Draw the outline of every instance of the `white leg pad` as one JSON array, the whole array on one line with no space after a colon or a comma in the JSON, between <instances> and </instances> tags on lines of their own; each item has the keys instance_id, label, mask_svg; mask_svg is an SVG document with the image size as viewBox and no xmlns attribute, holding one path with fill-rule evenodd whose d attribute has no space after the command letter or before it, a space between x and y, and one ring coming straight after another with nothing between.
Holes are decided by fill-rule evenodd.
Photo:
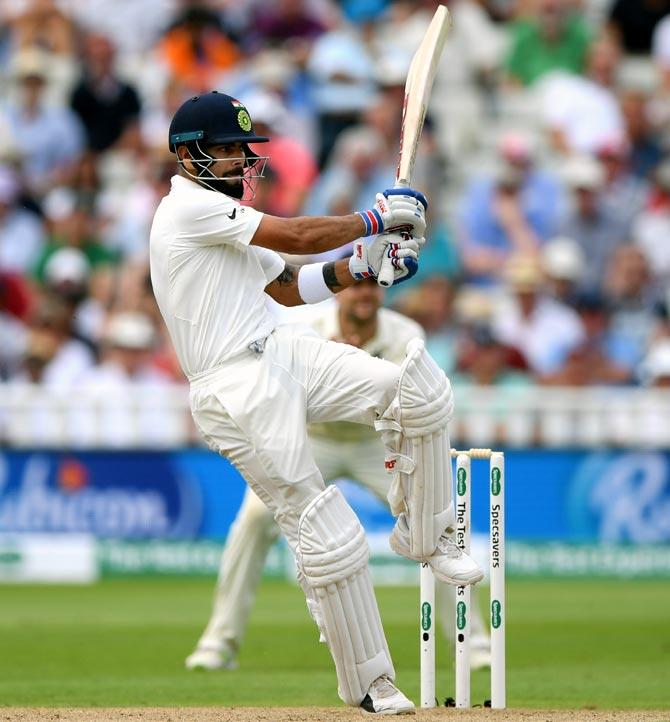
<instances>
[{"instance_id":1,"label":"white leg pad","mask_svg":"<svg viewBox=\"0 0 670 722\"><path fill-rule=\"evenodd\" d=\"M319 622L335 663L340 697L347 705L359 706L373 681L385 673L393 680L395 675L368 570L369 549L361 523L336 486L330 486L318 495L302 513L298 531L298 563L305 581L313 592L319 608Z\"/></svg>"},{"instance_id":2,"label":"white leg pad","mask_svg":"<svg viewBox=\"0 0 670 722\"><path fill-rule=\"evenodd\" d=\"M386 468L394 476L389 493L389 503L395 516L405 513L409 532L409 545L411 558L422 561L432 555L443 532L454 525L455 518L452 500L451 463L448 423L453 413L453 397L450 384L446 376L426 351L422 340L416 339L408 343L406 359L402 364L396 396L375 426L380 431L387 449Z\"/></svg>"}]
</instances>

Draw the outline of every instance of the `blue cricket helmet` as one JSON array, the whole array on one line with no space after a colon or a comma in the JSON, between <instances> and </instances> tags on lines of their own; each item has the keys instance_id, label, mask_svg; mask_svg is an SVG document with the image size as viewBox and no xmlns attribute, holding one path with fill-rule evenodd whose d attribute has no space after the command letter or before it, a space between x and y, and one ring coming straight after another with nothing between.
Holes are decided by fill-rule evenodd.
<instances>
[{"instance_id":1,"label":"blue cricket helmet","mask_svg":"<svg viewBox=\"0 0 670 722\"><path fill-rule=\"evenodd\" d=\"M194 96L182 104L173 117L169 130L169 149L176 154L176 147L183 143L202 141L204 145L222 144L236 142L251 143L268 142L269 138L255 134L249 113L241 102L226 94L213 91L204 95Z\"/></svg>"}]
</instances>

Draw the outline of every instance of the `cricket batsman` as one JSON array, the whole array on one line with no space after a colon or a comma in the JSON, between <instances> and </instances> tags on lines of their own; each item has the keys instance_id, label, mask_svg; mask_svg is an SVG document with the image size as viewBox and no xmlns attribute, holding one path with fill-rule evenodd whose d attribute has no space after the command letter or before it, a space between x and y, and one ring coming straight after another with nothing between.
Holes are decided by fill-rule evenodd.
<instances>
[{"instance_id":1,"label":"cricket batsman","mask_svg":"<svg viewBox=\"0 0 670 722\"><path fill-rule=\"evenodd\" d=\"M339 695L345 703L371 713L394 714L414 713L414 704L392 683L395 675L368 570L369 549L360 522L336 486L326 487L309 445L307 422L351 421L377 428L386 448L385 466L394 474L389 493L390 508L397 518L389 543L398 554L430 565L437 579L457 585L473 584L484 576L476 563L459 549L452 536L455 518L452 500L448 427L453 405L450 383L417 339L409 344L401 367L353 347L302 333L289 326L280 326L267 304L267 296L286 306L320 302L364 279L377 276L384 260L393 264L395 283L414 274L425 229L426 198L413 188L389 189L377 194L374 207L347 216L277 218L240 204L255 178L261 177L265 162L249 146L269 140L256 134L246 108L238 100L217 91L190 98L176 112L169 128L169 146L176 156L178 171L155 213L150 236L150 266L154 293L183 371L190 383L190 406L195 423L211 449L227 457L273 515L292 550L308 606L335 663ZM285 263L278 253L309 255L333 249L354 241L354 254L347 260L309 264L298 269Z\"/></svg>"},{"instance_id":2,"label":"cricket batsman","mask_svg":"<svg viewBox=\"0 0 670 722\"><path fill-rule=\"evenodd\" d=\"M237 658L269 550L278 537L279 531L271 513L252 490L248 489L229 534L221 560L211 617L194 651L186 660L186 668L193 670L237 669ZM407 344L414 339L424 339L423 329L411 319L381 307L384 291L372 278L357 283L337 295L337 303L322 310L309 323L320 337L357 346L371 355L401 365ZM309 424L308 430L312 453L326 484L344 477L362 485L385 503L389 490L389 475L379 473L384 463L384 447L374 430L351 422ZM473 669L490 665L490 641L475 599L473 587L472 628L470 662ZM454 587L440 583L436 587L439 610L437 615L448 638L454 639Z\"/></svg>"}]
</instances>

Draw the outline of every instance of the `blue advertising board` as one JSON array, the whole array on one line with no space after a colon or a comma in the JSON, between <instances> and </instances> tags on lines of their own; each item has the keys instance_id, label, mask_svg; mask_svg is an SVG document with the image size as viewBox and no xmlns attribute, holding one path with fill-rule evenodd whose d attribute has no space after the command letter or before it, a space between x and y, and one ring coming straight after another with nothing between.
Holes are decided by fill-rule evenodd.
<instances>
[{"instance_id":1,"label":"blue advertising board","mask_svg":"<svg viewBox=\"0 0 670 722\"><path fill-rule=\"evenodd\" d=\"M670 453L636 450L629 451L523 450L508 450L505 455L506 479L506 539L542 543L557 541L576 543L637 544L670 544ZM382 531L393 522L382 504L364 490L351 483L344 483L345 494L369 531ZM488 532L488 461L473 461L472 480L472 519L473 531Z\"/></svg>"},{"instance_id":2,"label":"blue advertising board","mask_svg":"<svg viewBox=\"0 0 670 722\"><path fill-rule=\"evenodd\" d=\"M0 532L63 533L89 533L100 538L125 539L224 539L245 491L243 481L228 461L202 449L173 452L96 452L0 451ZM581 451L511 450L506 453L506 521L507 539L532 542L621 543L670 544L670 453L648 451ZM342 484L346 494L369 532L382 532L391 528L392 518L381 503L370 494L351 483ZM473 462L473 529L487 531L487 463Z\"/></svg>"},{"instance_id":3,"label":"blue advertising board","mask_svg":"<svg viewBox=\"0 0 670 722\"><path fill-rule=\"evenodd\" d=\"M226 460L203 450L188 450L177 452L55 452L45 451L0 453L0 531L14 533L88 533L100 538L133 539L167 539L224 538L244 494L244 482Z\"/></svg>"}]
</instances>

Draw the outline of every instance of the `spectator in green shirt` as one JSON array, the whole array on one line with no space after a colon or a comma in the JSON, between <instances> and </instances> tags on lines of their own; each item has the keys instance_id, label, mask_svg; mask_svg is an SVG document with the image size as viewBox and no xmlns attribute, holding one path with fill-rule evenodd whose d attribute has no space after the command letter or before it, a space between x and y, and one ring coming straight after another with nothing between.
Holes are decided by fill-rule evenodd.
<instances>
[{"instance_id":1,"label":"spectator in green shirt","mask_svg":"<svg viewBox=\"0 0 670 722\"><path fill-rule=\"evenodd\" d=\"M516 21L511 27L511 41L506 63L506 73L513 82L526 86L531 85L543 75L554 70L562 70L579 74L583 73L587 53L591 39L588 28L583 18L571 10L563 0L535 0L535 11L533 15Z\"/></svg>"},{"instance_id":2,"label":"spectator in green shirt","mask_svg":"<svg viewBox=\"0 0 670 722\"><path fill-rule=\"evenodd\" d=\"M96 238L94 219L83 203L78 202L77 194L66 188L56 188L47 195L44 204L44 211L49 232L49 239L37 261L34 273L40 284L45 282L45 267L52 256L60 249L67 247L73 247L82 251L91 269L105 265L119 263L118 254L102 245Z\"/></svg>"}]
</instances>

